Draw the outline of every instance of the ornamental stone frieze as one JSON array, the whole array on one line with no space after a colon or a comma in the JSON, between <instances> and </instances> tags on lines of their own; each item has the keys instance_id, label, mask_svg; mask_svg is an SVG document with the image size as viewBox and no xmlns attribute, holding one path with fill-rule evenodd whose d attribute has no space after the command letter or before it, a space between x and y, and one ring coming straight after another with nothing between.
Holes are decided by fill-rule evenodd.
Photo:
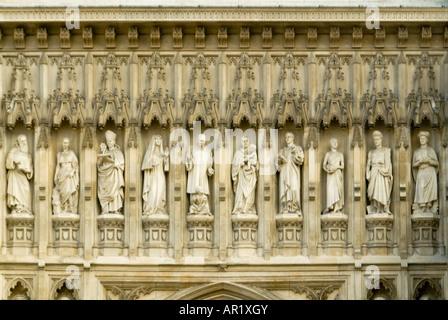
<instances>
[{"instance_id":1,"label":"ornamental stone frieze","mask_svg":"<svg viewBox=\"0 0 448 320\"><path fill-rule=\"evenodd\" d=\"M3 7L0 13L0 89L1 103L0 134L0 183L6 195L0 198L0 291L3 299L166 299L231 297L243 299L443 299L446 295L448 180L448 9L444 7L380 7L379 28L367 28L365 8L359 7L247 7L94 7L78 7L81 26L68 28L65 10L53 7L31 8ZM367 285L372 266L380 273L374 287ZM75 287L68 280L76 272L80 275Z\"/></svg>"}]
</instances>

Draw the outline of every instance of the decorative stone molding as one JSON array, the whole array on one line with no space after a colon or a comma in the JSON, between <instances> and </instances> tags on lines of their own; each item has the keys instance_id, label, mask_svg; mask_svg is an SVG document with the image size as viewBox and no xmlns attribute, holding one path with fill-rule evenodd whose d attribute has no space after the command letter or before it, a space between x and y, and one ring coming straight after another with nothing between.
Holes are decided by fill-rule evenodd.
<instances>
[{"instance_id":1,"label":"decorative stone molding","mask_svg":"<svg viewBox=\"0 0 448 320\"><path fill-rule=\"evenodd\" d=\"M382 48L384 47L384 43L386 35L386 32L384 27L380 27L382 28L375 29L375 47L378 48Z\"/></svg>"},{"instance_id":2,"label":"decorative stone molding","mask_svg":"<svg viewBox=\"0 0 448 320\"><path fill-rule=\"evenodd\" d=\"M367 239L367 246L371 251L372 254L381 254L386 255L391 252L392 244L392 234L393 216L388 214L382 213L378 213L376 214L372 214L366 215Z\"/></svg>"},{"instance_id":3,"label":"decorative stone molding","mask_svg":"<svg viewBox=\"0 0 448 320\"><path fill-rule=\"evenodd\" d=\"M218 30L218 36L217 34L218 40L218 48L227 48L227 42L228 38L227 29L226 27L220 27Z\"/></svg>"},{"instance_id":4,"label":"decorative stone molding","mask_svg":"<svg viewBox=\"0 0 448 320\"><path fill-rule=\"evenodd\" d=\"M189 237L188 247L193 256L207 256L211 253L208 252L212 245L213 226L214 218L211 214L188 214L186 220L187 218L187 226Z\"/></svg>"},{"instance_id":5,"label":"decorative stone molding","mask_svg":"<svg viewBox=\"0 0 448 320\"><path fill-rule=\"evenodd\" d=\"M52 217L54 232L55 232L54 239L54 243L55 247L77 247L79 239L79 232L80 218L78 214L68 213L60 213Z\"/></svg>"},{"instance_id":6,"label":"decorative stone molding","mask_svg":"<svg viewBox=\"0 0 448 320\"><path fill-rule=\"evenodd\" d=\"M38 28L37 31L36 36L38 43L38 48L40 49L44 49L48 48L48 36L47 29L45 28Z\"/></svg>"},{"instance_id":7,"label":"decorative stone molding","mask_svg":"<svg viewBox=\"0 0 448 320\"><path fill-rule=\"evenodd\" d=\"M138 39L139 35L138 28L136 27L130 27L128 33L129 48L136 49L134 48L138 48L139 44Z\"/></svg>"},{"instance_id":8,"label":"decorative stone molding","mask_svg":"<svg viewBox=\"0 0 448 320\"><path fill-rule=\"evenodd\" d=\"M272 27L263 27L262 34L262 47L265 48L271 48L272 46Z\"/></svg>"},{"instance_id":9,"label":"decorative stone molding","mask_svg":"<svg viewBox=\"0 0 448 320\"><path fill-rule=\"evenodd\" d=\"M397 47L400 48L406 48L407 46L408 35L408 31L407 27L403 26L400 26L398 29L398 42Z\"/></svg>"},{"instance_id":10,"label":"decorative stone molding","mask_svg":"<svg viewBox=\"0 0 448 320\"><path fill-rule=\"evenodd\" d=\"M173 49L181 49L183 46L183 35L182 28L180 27L177 27L173 28Z\"/></svg>"},{"instance_id":11,"label":"decorative stone molding","mask_svg":"<svg viewBox=\"0 0 448 320\"><path fill-rule=\"evenodd\" d=\"M160 37L161 39L160 32L160 28L158 27L153 27L151 30L150 36L151 46L153 48L160 48Z\"/></svg>"},{"instance_id":12,"label":"decorative stone molding","mask_svg":"<svg viewBox=\"0 0 448 320\"><path fill-rule=\"evenodd\" d=\"M412 223L413 235L413 246L415 251L420 255L432 255L436 253L438 249L438 241L437 232L439 228L439 223L440 219L437 214L427 213L414 213L411 218Z\"/></svg>"},{"instance_id":13,"label":"decorative stone molding","mask_svg":"<svg viewBox=\"0 0 448 320\"><path fill-rule=\"evenodd\" d=\"M144 245L145 248L168 248L168 236L169 220L169 216L165 214L152 214L150 215L143 215L142 221L143 223Z\"/></svg>"},{"instance_id":14,"label":"decorative stone molding","mask_svg":"<svg viewBox=\"0 0 448 320\"><path fill-rule=\"evenodd\" d=\"M70 36L70 30L65 27L64 27L60 29L60 36L61 48L64 49L68 49L71 47Z\"/></svg>"},{"instance_id":15,"label":"decorative stone molding","mask_svg":"<svg viewBox=\"0 0 448 320\"><path fill-rule=\"evenodd\" d=\"M30 214L12 213L6 216L7 240L7 244L10 249L11 253L15 255L25 255L30 253L29 250L31 249L34 239L34 215Z\"/></svg>"},{"instance_id":16,"label":"decorative stone molding","mask_svg":"<svg viewBox=\"0 0 448 320\"><path fill-rule=\"evenodd\" d=\"M432 30L430 26L423 26L421 32L421 42L420 46L423 48L428 48L431 46Z\"/></svg>"},{"instance_id":17,"label":"decorative stone molding","mask_svg":"<svg viewBox=\"0 0 448 320\"><path fill-rule=\"evenodd\" d=\"M205 28L203 27L198 27L196 28L195 37L195 44L196 48L205 48L206 39Z\"/></svg>"},{"instance_id":18,"label":"decorative stone molding","mask_svg":"<svg viewBox=\"0 0 448 320\"><path fill-rule=\"evenodd\" d=\"M32 285L30 283L30 279L16 278L8 283L6 286L6 295L5 299L10 300L30 300L34 298L33 289Z\"/></svg>"},{"instance_id":19,"label":"decorative stone molding","mask_svg":"<svg viewBox=\"0 0 448 320\"><path fill-rule=\"evenodd\" d=\"M109 27L107 28L106 28L105 32L106 48L110 49L111 48L115 48L116 45L115 40L116 33L115 32L115 28L113 27Z\"/></svg>"},{"instance_id":20,"label":"decorative stone molding","mask_svg":"<svg viewBox=\"0 0 448 320\"><path fill-rule=\"evenodd\" d=\"M442 282L440 278L427 278L421 279L418 278L413 280L418 283L414 287L412 299L415 300L444 300L444 296L441 283Z\"/></svg>"},{"instance_id":21,"label":"decorative stone molding","mask_svg":"<svg viewBox=\"0 0 448 320\"><path fill-rule=\"evenodd\" d=\"M249 48L250 46L250 28L248 27L241 27L240 32L240 48Z\"/></svg>"},{"instance_id":22,"label":"decorative stone molding","mask_svg":"<svg viewBox=\"0 0 448 320\"><path fill-rule=\"evenodd\" d=\"M348 216L343 213L331 213L329 214L323 214L321 217L322 241L322 245L326 254L335 255L344 255L346 250L347 232L347 228Z\"/></svg>"},{"instance_id":23,"label":"decorative stone molding","mask_svg":"<svg viewBox=\"0 0 448 320\"><path fill-rule=\"evenodd\" d=\"M92 27L84 27L82 33L83 42L83 46L86 50L87 49L93 48L93 34Z\"/></svg>"},{"instance_id":24,"label":"decorative stone molding","mask_svg":"<svg viewBox=\"0 0 448 320\"><path fill-rule=\"evenodd\" d=\"M124 230L124 216L121 214L116 214L106 213L98 216L97 219L99 231L99 240L98 244L100 249L103 249L102 254L105 255L120 255L123 244L124 236L123 238Z\"/></svg>"},{"instance_id":25,"label":"decorative stone molding","mask_svg":"<svg viewBox=\"0 0 448 320\"><path fill-rule=\"evenodd\" d=\"M317 36L318 38L317 28L313 27L309 27L307 33L307 48L316 48L317 46Z\"/></svg>"},{"instance_id":26,"label":"decorative stone molding","mask_svg":"<svg viewBox=\"0 0 448 320\"><path fill-rule=\"evenodd\" d=\"M15 28L14 31L14 40L15 48L18 49L25 49L25 33L23 28Z\"/></svg>"},{"instance_id":27,"label":"decorative stone molding","mask_svg":"<svg viewBox=\"0 0 448 320\"><path fill-rule=\"evenodd\" d=\"M253 255L255 252L257 238L258 220L258 216L253 214L233 214L231 219L232 223L233 237L233 245L236 250L238 255L242 256L249 255Z\"/></svg>"},{"instance_id":28,"label":"decorative stone molding","mask_svg":"<svg viewBox=\"0 0 448 320\"><path fill-rule=\"evenodd\" d=\"M295 31L294 27L288 27L286 28L285 29L285 42L284 47L287 48L294 48L295 44Z\"/></svg>"},{"instance_id":29,"label":"decorative stone molding","mask_svg":"<svg viewBox=\"0 0 448 320\"><path fill-rule=\"evenodd\" d=\"M362 46L362 42L363 34L362 27L353 27L352 40L352 48L361 48Z\"/></svg>"},{"instance_id":30,"label":"decorative stone molding","mask_svg":"<svg viewBox=\"0 0 448 320\"><path fill-rule=\"evenodd\" d=\"M275 219L278 237L278 247L282 252L282 254L286 256L291 255L295 256L300 253L300 249L302 241L302 236L303 218L301 215L293 214L277 214Z\"/></svg>"},{"instance_id":31,"label":"decorative stone molding","mask_svg":"<svg viewBox=\"0 0 448 320\"><path fill-rule=\"evenodd\" d=\"M339 27L331 27L330 30L330 36L329 34L330 40L330 48L337 48L339 47L339 43L340 35Z\"/></svg>"}]
</instances>

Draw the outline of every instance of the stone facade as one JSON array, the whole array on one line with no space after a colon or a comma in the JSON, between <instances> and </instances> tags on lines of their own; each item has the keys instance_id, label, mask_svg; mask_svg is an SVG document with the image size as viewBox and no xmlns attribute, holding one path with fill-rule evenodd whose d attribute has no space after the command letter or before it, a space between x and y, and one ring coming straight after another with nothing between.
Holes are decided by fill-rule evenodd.
<instances>
[{"instance_id":1,"label":"stone facade","mask_svg":"<svg viewBox=\"0 0 448 320\"><path fill-rule=\"evenodd\" d=\"M26 137L34 171L29 180L31 195L31 214L13 213L5 191L0 197L0 299L331 299L445 299L448 295L447 251L448 235L448 8L382 8L379 29L367 29L365 8L114 8L79 8L80 28L66 28L67 10L59 8L2 8L0 15L0 95L1 99L0 138L0 189L8 189L7 156L21 134ZM437 182L438 210L429 215L412 213L416 183L413 177L413 153L420 147L419 132L429 132L428 144L438 157ZM98 196L98 162L107 131L115 132L115 145L123 155L123 203L119 210L103 212ZM144 214L142 161L154 135L159 135L170 156L162 172L166 180L166 212ZM369 151L375 148L372 132L382 132L382 146L389 149L392 177L388 213L369 213L366 172ZM236 186L232 179L233 161L243 131L256 148L256 182L254 212L233 214ZM295 144L303 149L303 163L299 164L300 210L281 210L280 172L274 168L277 153L286 146L286 133L292 132ZM78 167L77 206L75 212L54 209L55 172L64 139L68 137ZM205 133L213 154L213 172L208 175L209 194L189 198L185 155L200 133ZM327 172L322 169L325 156L331 149L330 138L338 138L337 150L343 154L343 209L327 214ZM190 213L191 204L208 200L207 214Z\"/></svg>"}]
</instances>

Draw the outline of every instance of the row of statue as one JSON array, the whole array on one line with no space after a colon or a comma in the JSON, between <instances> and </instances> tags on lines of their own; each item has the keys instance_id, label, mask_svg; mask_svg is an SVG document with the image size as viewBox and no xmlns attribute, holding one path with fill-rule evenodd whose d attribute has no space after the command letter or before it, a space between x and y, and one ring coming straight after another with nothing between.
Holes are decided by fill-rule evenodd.
<instances>
[{"instance_id":1,"label":"row of statue","mask_svg":"<svg viewBox=\"0 0 448 320\"><path fill-rule=\"evenodd\" d=\"M100 145L100 152L97 156L98 182L98 197L101 207L102 213L122 213L124 198L124 156L116 142L116 134L109 130L105 133L106 142ZM169 171L169 150L163 147L162 136L154 135L145 153L141 169L143 173L143 215L166 214L166 183L165 172ZM390 214L390 200L393 180L390 148L382 147L383 136L381 132L373 131L373 140L376 148L368 152L366 179L368 183L367 195L369 202L367 214L382 213ZM6 167L8 171L7 204L13 214L32 214L30 180L33 175L32 157L29 152L25 135L19 135L15 145L7 155ZM414 153L412 163L413 175L416 183L413 212L438 214L437 176L439 163L435 152L428 144L430 133L422 130L418 135L421 145ZM286 133L286 145L275 157L276 169L279 173L279 198L281 214L302 214L300 197L301 191L300 167L304 161L304 150L294 143L294 134ZM249 143L248 136L243 136L240 148L233 157L231 173L235 195L233 214L256 214L255 196L259 164L255 145ZM187 192L190 196L189 214L212 214L209 207L209 176L214 175L212 151L205 145L206 137L203 133L198 136L198 143L188 150L185 163L188 174ZM77 156L69 148L70 142L68 138L64 138L62 143L63 149L57 156L52 202L54 214L78 214L79 168ZM323 169L326 173L326 207L322 213L343 213L344 205L344 157L342 152L338 151L338 140L333 137L330 141L331 150L324 156Z\"/></svg>"}]
</instances>

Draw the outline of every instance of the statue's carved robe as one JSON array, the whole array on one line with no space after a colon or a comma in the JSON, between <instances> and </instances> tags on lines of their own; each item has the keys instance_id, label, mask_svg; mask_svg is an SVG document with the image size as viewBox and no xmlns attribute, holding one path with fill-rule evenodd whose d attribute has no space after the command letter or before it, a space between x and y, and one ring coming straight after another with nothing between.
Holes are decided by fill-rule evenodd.
<instances>
[{"instance_id":1,"label":"statue's carved robe","mask_svg":"<svg viewBox=\"0 0 448 320\"><path fill-rule=\"evenodd\" d=\"M300 193L301 192L300 171L299 165L303 164L304 158L304 154L303 149L299 146L294 145L292 146L288 146L282 149L279 155L284 157L288 161L279 164L279 169L280 173L279 178L279 187L281 210L282 213L297 213L301 214Z\"/></svg>"},{"instance_id":2,"label":"statue's carved robe","mask_svg":"<svg viewBox=\"0 0 448 320\"><path fill-rule=\"evenodd\" d=\"M8 182L7 191L7 204L10 208L19 212L24 212L31 213L31 192L29 180L33 177L33 167L31 155L29 153L23 152L16 146L11 149L7 156L6 163L6 169L8 169L8 173L7 178Z\"/></svg>"},{"instance_id":3,"label":"statue's carved robe","mask_svg":"<svg viewBox=\"0 0 448 320\"><path fill-rule=\"evenodd\" d=\"M344 161L343 154L337 151L335 152L328 152L324 160L324 164L327 168L327 184L326 189L327 211L332 212L338 212L342 210L344 203L344 190L343 171L339 167L344 165Z\"/></svg>"},{"instance_id":4,"label":"statue's carved robe","mask_svg":"<svg viewBox=\"0 0 448 320\"><path fill-rule=\"evenodd\" d=\"M235 205L232 214L256 214L255 205L255 196L257 177L259 167L255 145L250 145L246 153L244 149L238 150L235 154L232 165L232 179L234 184L235 194ZM243 160L247 155L247 163Z\"/></svg>"},{"instance_id":5,"label":"statue's carved robe","mask_svg":"<svg viewBox=\"0 0 448 320\"><path fill-rule=\"evenodd\" d=\"M65 209L65 212L77 213L78 201L79 179L79 173L78 160L75 154L71 149L66 152L59 152L57 155L57 164L55 174L55 187L53 190L53 194L52 201L53 205L58 212Z\"/></svg>"},{"instance_id":6,"label":"statue's carved robe","mask_svg":"<svg viewBox=\"0 0 448 320\"><path fill-rule=\"evenodd\" d=\"M116 213L121 212L121 208L123 207L124 191L124 155L116 146L113 150L108 150L105 156L99 155L103 158L103 162L98 162L98 195L102 209L102 213Z\"/></svg>"},{"instance_id":7,"label":"statue's carved robe","mask_svg":"<svg viewBox=\"0 0 448 320\"><path fill-rule=\"evenodd\" d=\"M415 151L413 157L413 169L414 177L416 181L416 187L415 192L414 203L421 205L422 204L431 204L438 199L437 186L437 177L438 167L439 163L435 152L432 148L428 147L423 147L425 148L420 148ZM425 159L433 163L430 164L426 163L417 166L417 162Z\"/></svg>"},{"instance_id":8,"label":"statue's carved robe","mask_svg":"<svg viewBox=\"0 0 448 320\"><path fill-rule=\"evenodd\" d=\"M368 197L371 202L371 205L368 210L374 209L370 212L383 212L390 213L389 207L390 203L390 197L393 179L392 175L391 152L390 148L381 147L380 148L369 151L368 156L367 170L368 178L367 176L369 182L367 191Z\"/></svg>"}]
</instances>

